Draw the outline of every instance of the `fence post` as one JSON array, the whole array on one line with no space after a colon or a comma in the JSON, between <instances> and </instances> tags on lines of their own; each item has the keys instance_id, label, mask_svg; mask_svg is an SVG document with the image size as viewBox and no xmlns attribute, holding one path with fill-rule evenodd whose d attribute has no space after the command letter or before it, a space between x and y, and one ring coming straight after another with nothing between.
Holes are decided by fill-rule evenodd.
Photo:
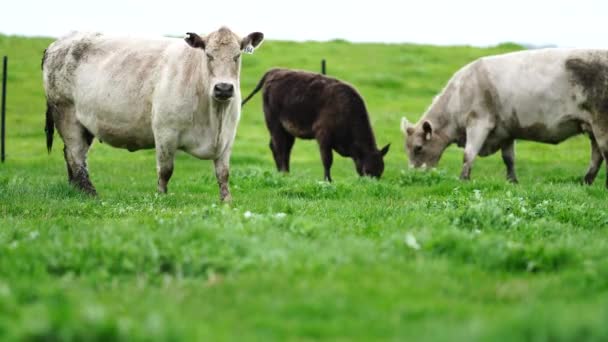
<instances>
[{"instance_id":1,"label":"fence post","mask_svg":"<svg viewBox=\"0 0 608 342\"><path fill-rule=\"evenodd\" d=\"M7 75L7 71L8 57L4 55L3 60L2 89L1 110L0 108L1 113L1 128L0 137L1 149L0 153L1 157L0 158L2 163L4 163L6 155L5 152L5 135L6 129L5 131L6 119L6 91Z\"/></svg>"},{"instance_id":2,"label":"fence post","mask_svg":"<svg viewBox=\"0 0 608 342\"><path fill-rule=\"evenodd\" d=\"M326 75L326 60L324 59L322 59L321 64L321 73L324 75Z\"/></svg>"}]
</instances>

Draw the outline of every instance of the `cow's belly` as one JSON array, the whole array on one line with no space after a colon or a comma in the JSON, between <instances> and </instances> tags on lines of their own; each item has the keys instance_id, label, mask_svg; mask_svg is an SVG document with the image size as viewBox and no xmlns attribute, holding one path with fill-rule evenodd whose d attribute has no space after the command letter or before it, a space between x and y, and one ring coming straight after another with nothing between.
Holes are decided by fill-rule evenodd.
<instances>
[{"instance_id":1,"label":"cow's belly","mask_svg":"<svg viewBox=\"0 0 608 342\"><path fill-rule=\"evenodd\" d=\"M548 125L543 123L535 123L525 127L518 125L508 127L504 126L499 126L488 136L479 153L480 156L486 156L494 154L509 142L516 139L546 143L557 144L577 134L583 133L582 125L580 120L570 118L563 121L557 122L552 125Z\"/></svg>"},{"instance_id":2,"label":"cow's belly","mask_svg":"<svg viewBox=\"0 0 608 342\"><path fill-rule=\"evenodd\" d=\"M143 115L136 116L120 115L113 115L105 113L107 115L90 115L86 116L77 114L78 120L96 137L102 142L117 148L123 148L131 151L154 148L154 135L148 118Z\"/></svg>"},{"instance_id":3,"label":"cow's belly","mask_svg":"<svg viewBox=\"0 0 608 342\"><path fill-rule=\"evenodd\" d=\"M582 126L583 121L573 118L565 118L564 120L550 124L548 123L539 122L526 126L517 126L512 129L514 138L519 139L553 144L557 144L575 135L583 133Z\"/></svg>"},{"instance_id":4,"label":"cow's belly","mask_svg":"<svg viewBox=\"0 0 608 342\"><path fill-rule=\"evenodd\" d=\"M299 123L294 122L288 119L281 119L281 123L284 129L290 134L296 137L303 139L311 139L315 138L315 133L312 126L307 124Z\"/></svg>"},{"instance_id":5,"label":"cow's belly","mask_svg":"<svg viewBox=\"0 0 608 342\"><path fill-rule=\"evenodd\" d=\"M504 146L505 143L510 140L508 134L503 130L499 128L493 131L486 139L479 152L479 155L483 157L491 155L495 153Z\"/></svg>"},{"instance_id":6,"label":"cow's belly","mask_svg":"<svg viewBox=\"0 0 608 342\"><path fill-rule=\"evenodd\" d=\"M126 149L130 151L134 151L142 149L151 149L155 147L154 137L151 130L147 132L135 132L136 128L132 129L128 129L112 127L104 127L104 130L100 133L97 136L102 143L106 143L114 147Z\"/></svg>"}]
</instances>

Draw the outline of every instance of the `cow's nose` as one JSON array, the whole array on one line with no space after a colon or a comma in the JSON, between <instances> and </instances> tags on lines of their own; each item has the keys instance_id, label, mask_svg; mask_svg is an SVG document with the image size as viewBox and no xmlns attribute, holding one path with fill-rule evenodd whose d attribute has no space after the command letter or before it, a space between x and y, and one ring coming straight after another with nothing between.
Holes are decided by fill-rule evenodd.
<instances>
[{"instance_id":1,"label":"cow's nose","mask_svg":"<svg viewBox=\"0 0 608 342\"><path fill-rule=\"evenodd\" d=\"M225 100L231 98L234 94L234 87L232 84L228 83L219 83L214 86L214 97L221 100Z\"/></svg>"}]
</instances>

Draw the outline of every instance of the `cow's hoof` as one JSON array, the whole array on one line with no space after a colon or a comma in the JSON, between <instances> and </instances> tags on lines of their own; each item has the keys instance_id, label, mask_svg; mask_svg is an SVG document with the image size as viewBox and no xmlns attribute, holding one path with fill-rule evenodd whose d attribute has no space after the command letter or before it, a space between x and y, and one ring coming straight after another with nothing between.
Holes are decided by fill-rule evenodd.
<instances>
[{"instance_id":1,"label":"cow's hoof","mask_svg":"<svg viewBox=\"0 0 608 342\"><path fill-rule=\"evenodd\" d=\"M508 177L507 180L509 183L514 184L518 184L519 182L517 178Z\"/></svg>"},{"instance_id":2,"label":"cow's hoof","mask_svg":"<svg viewBox=\"0 0 608 342\"><path fill-rule=\"evenodd\" d=\"M594 181L595 177L589 175L585 175L585 176L582 181L583 184L586 185L592 185Z\"/></svg>"},{"instance_id":3,"label":"cow's hoof","mask_svg":"<svg viewBox=\"0 0 608 342\"><path fill-rule=\"evenodd\" d=\"M80 186L78 185L75 187L83 193L91 197L97 197L97 193L95 189L95 188L88 186Z\"/></svg>"},{"instance_id":4,"label":"cow's hoof","mask_svg":"<svg viewBox=\"0 0 608 342\"><path fill-rule=\"evenodd\" d=\"M80 189L82 193L83 193L88 196L92 198L96 198L98 196L97 192L93 189Z\"/></svg>"},{"instance_id":5,"label":"cow's hoof","mask_svg":"<svg viewBox=\"0 0 608 342\"><path fill-rule=\"evenodd\" d=\"M230 193L228 192L226 193L221 193L220 196L220 201L223 203L228 203L232 202L232 197Z\"/></svg>"}]
</instances>

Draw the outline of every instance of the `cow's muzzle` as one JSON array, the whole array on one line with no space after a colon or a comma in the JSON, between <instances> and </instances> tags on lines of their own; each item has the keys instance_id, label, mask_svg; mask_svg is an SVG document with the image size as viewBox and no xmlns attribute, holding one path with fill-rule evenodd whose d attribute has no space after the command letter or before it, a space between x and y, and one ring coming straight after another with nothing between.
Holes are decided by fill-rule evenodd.
<instances>
[{"instance_id":1,"label":"cow's muzzle","mask_svg":"<svg viewBox=\"0 0 608 342\"><path fill-rule=\"evenodd\" d=\"M213 97L217 100L222 101L226 101L228 100L234 96L234 87L232 84L228 83L218 83L214 86L213 93Z\"/></svg>"}]
</instances>

